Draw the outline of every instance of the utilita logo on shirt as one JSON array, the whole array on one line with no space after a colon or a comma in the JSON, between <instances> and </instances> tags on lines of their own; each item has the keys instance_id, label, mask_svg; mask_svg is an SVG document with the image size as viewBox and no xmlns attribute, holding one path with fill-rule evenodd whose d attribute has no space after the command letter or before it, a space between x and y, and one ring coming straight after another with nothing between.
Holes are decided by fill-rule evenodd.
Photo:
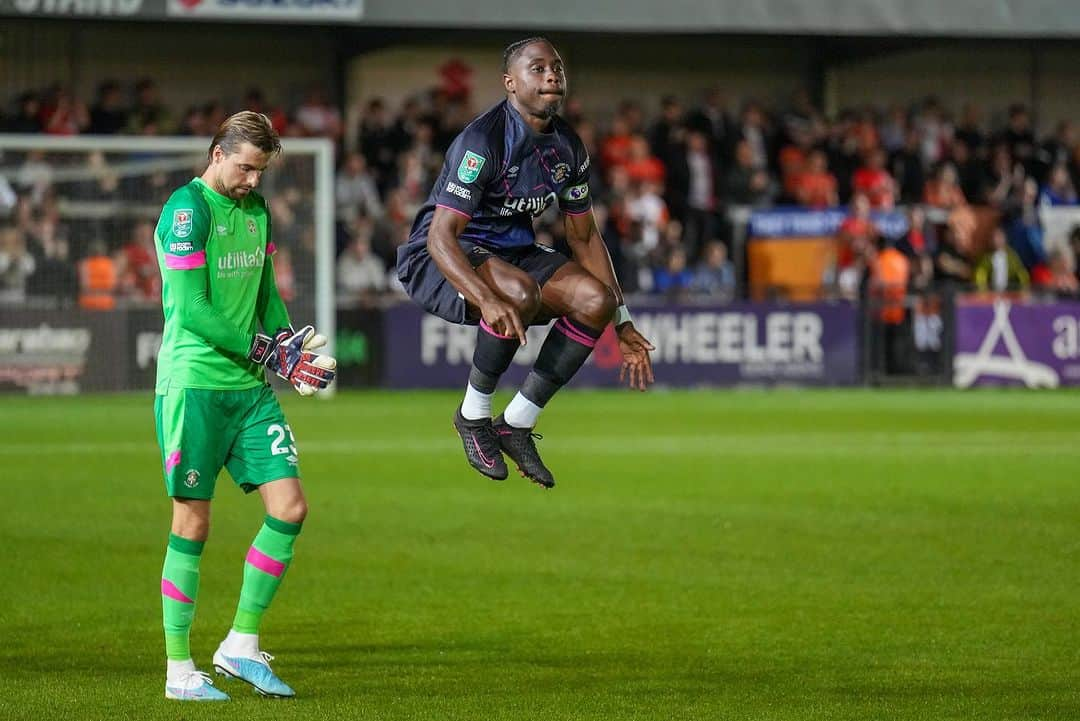
<instances>
[{"instance_id":1,"label":"utilita logo on shirt","mask_svg":"<svg viewBox=\"0 0 1080 721\"><path fill-rule=\"evenodd\" d=\"M253 252L233 251L218 257L218 278L236 277L240 275L244 275L246 271L253 269L261 269L265 261L265 249L259 248Z\"/></svg>"},{"instance_id":2,"label":"utilita logo on shirt","mask_svg":"<svg viewBox=\"0 0 1080 721\"><path fill-rule=\"evenodd\" d=\"M546 195L521 198L506 197L502 206L500 213L506 216L516 213L523 213L527 212L535 217L540 215L556 200L556 196L554 192L550 192Z\"/></svg>"}]
</instances>

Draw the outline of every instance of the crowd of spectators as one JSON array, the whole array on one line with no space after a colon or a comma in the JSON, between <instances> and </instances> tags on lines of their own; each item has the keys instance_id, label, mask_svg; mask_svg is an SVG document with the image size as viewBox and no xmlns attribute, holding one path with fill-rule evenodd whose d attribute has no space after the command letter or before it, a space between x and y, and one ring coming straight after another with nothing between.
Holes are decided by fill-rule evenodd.
<instances>
[{"instance_id":1,"label":"crowd of spectators","mask_svg":"<svg viewBox=\"0 0 1080 721\"><path fill-rule=\"evenodd\" d=\"M562 112L582 138L592 157L591 191L597 218L625 290L679 300L736 298L743 286L733 263L733 231L726 211L733 206L848 207L821 292L853 297L903 283L905 292L943 286L1000 290L1034 287L1074 294L1080 241L1047 248L1039 221L1039 207L1078 204L1080 149L1072 122L1062 120L1046 138L1037 136L1029 109L1020 103L985 112L972 104L953 109L934 97L886 108L859 107L826 117L804 91L773 107L751 100L737 105L715 90L695 102L667 96L648 114L644 100L626 100L605 115L587 112L579 99L569 98ZM425 90L393 109L376 97L348 114L315 87L293 106L274 105L256 88L234 103L212 100L176 113L152 80L140 80L130 90L113 81L103 82L89 108L64 87L22 93L0 117L3 132L55 134L210 135L227 113L246 108L265 112L284 137L329 137L339 150L336 180L337 295L341 303L372 302L398 290L393 271L396 247L406 240L415 213L429 193L450 140L481 108L472 107L467 88ZM103 296L151 300L158 294L152 222L169 191L199 171L193 166L134 176L112 171L116 159L103 153L82 154L93 179L62 187L53 177L57 158L33 151L0 157L0 301L50 292L100 306ZM279 249L279 285L295 295L311 264L310 188L288 182L302 174L287 174L268 190ZM60 212L60 197L103 207L115 199L144 210L141 216L117 218L105 212L74 223ZM553 208L537 219L537 239L557 247L564 243L564 228ZM906 212L908 231L901 237L884 237L873 220L874 212ZM975 232L989 218L988 233Z\"/></svg>"}]
</instances>

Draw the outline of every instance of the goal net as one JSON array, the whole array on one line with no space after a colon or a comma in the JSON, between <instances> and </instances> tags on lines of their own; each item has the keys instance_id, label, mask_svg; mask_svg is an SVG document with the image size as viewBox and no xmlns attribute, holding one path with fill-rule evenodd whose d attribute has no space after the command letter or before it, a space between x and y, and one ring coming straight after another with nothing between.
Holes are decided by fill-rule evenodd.
<instances>
[{"instance_id":1,"label":"goal net","mask_svg":"<svg viewBox=\"0 0 1080 721\"><path fill-rule=\"evenodd\" d=\"M162 206L173 190L201 174L206 165L207 138L183 138L98 136L60 137L0 134L0 385L47 393L145 386L146 369L153 364L160 332L160 281L154 249L154 229ZM264 174L259 189L271 206L277 284L296 323L312 323L334 343L333 147L326 139L285 139L283 152ZM98 335L115 332L131 357L131 383L115 377L108 382L85 369L93 353L95 327Z\"/></svg>"}]
</instances>

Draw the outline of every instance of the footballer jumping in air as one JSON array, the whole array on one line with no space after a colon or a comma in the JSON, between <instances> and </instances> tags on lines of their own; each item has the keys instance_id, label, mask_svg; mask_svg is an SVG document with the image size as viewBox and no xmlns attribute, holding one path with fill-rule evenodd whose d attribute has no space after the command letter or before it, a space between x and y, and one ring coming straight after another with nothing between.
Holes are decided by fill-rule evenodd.
<instances>
[{"instance_id":1,"label":"footballer jumping in air","mask_svg":"<svg viewBox=\"0 0 1080 721\"><path fill-rule=\"evenodd\" d=\"M398 252L398 275L409 295L429 312L453 323L478 324L477 341L465 397L454 418L469 463L482 474L501 481L508 475L503 453L510 457L524 476L547 489L555 485L554 478L537 453L533 430L542 409L584 364L609 321L614 323L623 360L620 378L628 378L630 386L644 391L653 380L649 351L654 347L634 328L593 214L589 190L589 155L573 129L557 115L567 90L562 58L545 38L530 38L511 44L504 52L503 79L508 98L471 122L453 142L432 192L416 217L409 240ZM492 420L492 398L500 376L507 370L530 324L545 324L554 318L553 325L525 382L502 414ZM563 212L572 259L535 242L533 219L555 201Z\"/></svg>"},{"instance_id":2,"label":"footballer jumping in air","mask_svg":"<svg viewBox=\"0 0 1080 721\"><path fill-rule=\"evenodd\" d=\"M274 280L271 223L266 201L254 191L272 158L280 151L280 140L265 116L250 111L228 117L212 140L206 172L175 191L162 210L156 229L157 256L162 277L164 332L157 368L155 418L167 492L173 501L172 523L161 581L167 667L165 697L178 700L209 701L229 699L193 663L188 641L199 587L201 553L208 534L216 478L223 466L244 492L258 490L266 510L265 519L246 555L240 598L231 629L212 658L219 674L243 680L265 696L292 697L295 692L275 675L259 645L259 624L288 568L307 508L300 481L294 437L264 373L268 368L289 382L304 396L326 387L335 377L336 360L311 352L326 342L310 325L295 332Z\"/></svg>"}]
</instances>

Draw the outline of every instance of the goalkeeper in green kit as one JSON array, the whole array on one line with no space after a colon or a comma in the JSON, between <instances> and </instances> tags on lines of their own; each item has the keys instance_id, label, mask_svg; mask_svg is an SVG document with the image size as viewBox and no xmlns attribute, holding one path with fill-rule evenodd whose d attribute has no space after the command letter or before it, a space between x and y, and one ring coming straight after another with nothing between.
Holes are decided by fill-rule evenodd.
<instances>
[{"instance_id":1,"label":"goalkeeper in green kit","mask_svg":"<svg viewBox=\"0 0 1080 721\"><path fill-rule=\"evenodd\" d=\"M170 699L200 701L228 700L193 663L188 641L198 593L200 557L208 534L216 478L223 466L243 492L259 491L266 510L265 519L245 557L240 598L231 630L212 657L218 674L245 681L266 697L293 697L294 691L269 668L271 657L259 648L259 624L286 572L307 511L294 437L264 373L267 368L287 380L303 395L311 395L334 380L336 360L313 352L327 342L309 325L295 332L273 278L274 245L267 203L254 191L271 160L280 152L280 140L265 116L250 111L228 117L212 140L206 172L174 192L163 209L155 231L165 322L157 369L155 417L167 492L173 502L172 522L161 582L167 668L165 694Z\"/></svg>"}]
</instances>

